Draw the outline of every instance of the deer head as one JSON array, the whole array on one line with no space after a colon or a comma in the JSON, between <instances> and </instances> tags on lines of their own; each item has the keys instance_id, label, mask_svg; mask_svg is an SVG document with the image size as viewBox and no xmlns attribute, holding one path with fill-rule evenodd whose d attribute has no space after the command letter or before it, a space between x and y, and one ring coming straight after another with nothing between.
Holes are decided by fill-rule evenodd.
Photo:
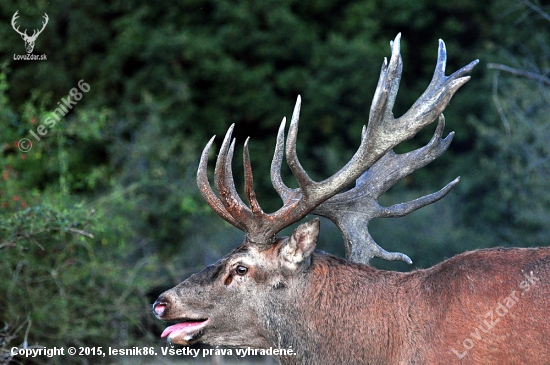
<instances>
[{"instance_id":1,"label":"deer head","mask_svg":"<svg viewBox=\"0 0 550 365\"><path fill-rule=\"evenodd\" d=\"M47 24L49 19L46 13L44 15L44 21L40 30L34 30L32 35L30 37L26 33L27 29L23 32L19 31L19 25L16 29L16 20L19 16L18 15L18 11L16 11L12 18L11 24L14 30L19 34L20 34L25 43L25 46L27 53L32 53L35 43L37 38L44 29Z\"/></svg>"},{"instance_id":2,"label":"deer head","mask_svg":"<svg viewBox=\"0 0 550 365\"><path fill-rule=\"evenodd\" d=\"M231 166L235 145L232 125L227 132L219 151L214 173L215 194L207 177L208 156L215 137L210 140L203 151L198 169L197 182L202 195L211 208L225 220L245 233L244 242L229 254L160 296L153 306L154 315L163 320L177 322L165 330L162 336L167 337L173 342L186 345L198 341L214 345L264 347L294 344L300 332L306 336L317 335L299 319L305 293L311 292L311 282L325 275L315 264L330 255L314 252L320 228L318 218L302 224L288 237L276 236L282 229L300 220L310 213L327 217L339 227L345 239L347 261L331 258L335 265L356 265L349 262L368 264L372 257L412 262L405 254L387 252L374 242L367 229L369 220L376 217L399 217L442 198L457 184L458 178L436 193L409 202L382 208L377 202L378 198L399 180L432 161L444 152L450 144L453 132L443 139L444 119L442 113L455 92L470 79L469 74L478 61L474 61L449 76L445 76L446 52L443 41L439 42L438 58L433 78L425 92L403 116L395 118L392 112L402 71L399 34L391 44L392 54L389 61L384 60L369 117L368 127L363 127L359 148L349 162L334 175L320 182L312 181L297 158L296 147L301 99L297 99L285 144L286 118L280 124L271 170L271 180L284 205L275 213L264 213L256 199L247 140L244 144L245 193L248 205L243 202L236 190ZM405 154L396 154L391 150L399 143L410 138L437 119L439 120L434 136L426 146ZM284 151L291 171L298 183L298 188L292 189L284 184L280 172ZM340 192L355 181L356 187L344 192Z\"/></svg>"}]
</instances>

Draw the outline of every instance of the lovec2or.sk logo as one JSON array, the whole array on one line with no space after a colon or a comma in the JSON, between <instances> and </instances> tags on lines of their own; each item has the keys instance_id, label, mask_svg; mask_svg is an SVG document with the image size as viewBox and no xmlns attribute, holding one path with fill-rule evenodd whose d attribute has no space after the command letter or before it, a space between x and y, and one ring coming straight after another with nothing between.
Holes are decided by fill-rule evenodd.
<instances>
[{"instance_id":1,"label":"lovec2or.sk logo","mask_svg":"<svg viewBox=\"0 0 550 365\"><path fill-rule=\"evenodd\" d=\"M44 15L45 20L40 30L34 29L32 36L27 35L27 29L23 32L19 31L19 25L16 29L16 20L18 17L18 11L16 11L12 18L11 24L14 30L19 34L20 34L25 43L25 47L28 54L32 53L37 38L47 25L49 19L46 13Z\"/></svg>"}]
</instances>

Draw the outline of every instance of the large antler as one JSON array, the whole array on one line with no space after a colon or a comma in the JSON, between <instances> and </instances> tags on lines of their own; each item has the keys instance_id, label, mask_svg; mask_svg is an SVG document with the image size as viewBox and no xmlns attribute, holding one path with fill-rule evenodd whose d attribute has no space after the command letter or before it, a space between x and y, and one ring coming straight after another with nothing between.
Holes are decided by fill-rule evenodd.
<instances>
[{"instance_id":1,"label":"large antler","mask_svg":"<svg viewBox=\"0 0 550 365\"><path fill-rule=\"evenodd\" d=\"M334 196L365 173L354 192L378 191L374 201L400 178L428 163L444 151L438 138L425 147L439 152L417 152L426 162L422 165L421 159L412 153L398 156L389 151L399 143L414 136L420 129L433 122L446 106L457 89L469 80L465 75L476 65L475 61L448 77L444 76L446 53L441 40L439 57L434 77L427 90L403 117L395 119L391 111L395 100L402 69L402 62L399 50L400 33L392 44L392 54L389 65L385 59L371 109L368 128L363 128L361 143L353 158L338 172L322 182L315 182L307 174L296 156L296 143L301 100L299 96L292 117L286 145L286 160L299 185L297 189L290 189L283 182L280 173L284 144L285 118L281 124L271 168L271 178L274 186L284 203L277 212L269 214L263 212L255 197L247 140L244 147L245 189L250 208L241 200L234 186L231 165L235 141L229 144L234 125L230 127L222 144L215 169L215 183L219 196L214 193L207 179L207 166L208 154L214 138L207 145L202 154L197 177L198 184L203 197L216 213L233 225L246 232L248 242L261 246L269 246L278 232L311 212L329 217L339 226L346 238L347 247L365 249L374 245L384 252L367 234L359 234L349 228L350 223L356 219L349 209L357 207L351 205L349 200L354 200L348 192ZM385 184L380 184L374 173L377 161L383 156L385 161L393 164L401 176L396 180L385 165L379 165L379 170L392 176ZM402 210L402 215L421 206L426 199L411 204ZM385 254L352 255L350 248L347 256L351 258L381 256ZM441 135L443 126L442 121L438 130ZM333 213L347 210L349 214ZM357 236L361 242L353 245ZM392 254L386 253L385 258L390 258ZM369 200L366 205L375 206ZM414 167L407 168L404 163ZM357 259L364 262L369 259ZM400 210L392 207L395 212Z\"/></svg>"},{"instance_id":2,"label":"large antler","mask_svg":"<svg viewBox=\"0 0 550 365\"><path fill-rule=\"evenodd\" d=\"M454 133L441 140L445 121L442 112L457 89L470 79L466 76L479 61L474 61L449 76L445 76L446 54L444 42L439 40L438 60L432 81L424 93L402 117L395 119L391 113L401 75L402 63L399 53L399 36L391 43L392 55L389 65L385 59L371 109L368 129L363 131L370 143L370 150L376 162L370 166L365 166L366 172L357 180L355 188L335 196L316 207L311 213L327 217L335 223L343 234L346 250L346 257L352 261L368 264L374 256L388 260L401 260L412 263L409 257L401 253L391 253L378 246L368 232L368 223L372 218L387 217L400 217L443 198L458 182L459 177L437 192L410 202L386 208L378 204L378 198L402 178L423 167L441 155L450 145ZM440 120L434 136L427 145L417 150L401 155L395 154L391 149L400 142L414 136L420 129L434 121L438 115ZM279 194L284 202L292 191L283 184L279 174L282 157L281 151L276 149L272 171L272 179ZM279 142L284 137L279 136Z\"/></svg>"}]
</instances>

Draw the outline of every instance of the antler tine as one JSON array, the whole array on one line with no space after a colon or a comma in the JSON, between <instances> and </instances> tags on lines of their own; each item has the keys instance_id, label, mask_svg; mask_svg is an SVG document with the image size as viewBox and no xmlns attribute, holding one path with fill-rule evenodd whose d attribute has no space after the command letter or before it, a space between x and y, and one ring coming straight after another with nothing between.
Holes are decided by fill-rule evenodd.
<instances>
[{"instance_id":1,"label":"antler tine","mask_svg":"<svg viewBox=\"0 0 550 365\"><path fill-rule=\"evenodd\" d=\"M240 205L244 204L236 191L232 171L232 162L235 145L235 140L231 138L234 127L234 123L228 130L220 148L220 149L216 163L214 181L222 202L227 210L230 211L234 208L234 205Z\"/></svg>"},{"instance_id":2,"label":"antler tine","mask_svg":"<svg viewBox=\"0 0 550 365\"><path fill-rule=\"evenodd\" d=\"M393 120L393 115L392 110L397 94L402 72L402 59L400 55L400 32L396 37L394 41L390 43L392 53L389 65L386 58L385 58L382 66L378 83L373 99L370 110L368 127L363 135L370 142L368 148L371 152L377 148L377 144L375 132L386 120ZM375 154L383 154L381 151Z\"/></svg>"},{"instance_id":3,"label":"antler tine","mask_svg":"<svg viewBox=\"0 0 550 365\"><path fill-rule=\"evenodd\" d=\"M282 179L276 175L273 184L277 186L278 192L284 199L288 200L289 196L293 196L299 193L302 202L299 206L300 213L296 212L297 219L301 219L304 216L316 206L336 194L345 187L357 179L377 158L372 158L367 149L368 143L368 133L363 132L360 146L350 161L334 175L320 182L313 181L301 165L297 157L296 146L299 119L299 115L301 104L301 97L298 95L292 118L286 145L286 158L290 169L298 182L299 188L297 192L281 185ZM280 170L280 161L282 157L276 146L276 151L274 157L274 161ZM284 139L284 134L280 129L277 144L280 145L282 139Z\"/></svg>"},{"instance_id":4,"label":"antler tine","mask_svg":"<svg viewBox=\"0 0 550 365\"><path fill-rule=\"evenodd\" d=\"M392 45L392 55L389 65L384 63L372 106L367 130L368 150L375 161L402 141L412 138L420 130L434 121L443 111L456 91L469 80L469 76L463 76L472 70L479 63L477 59L448 77L444 75L446 63L446 51L444 42L440 40L438 51L438 59L433 77L426 90L404 115L395 120L391 111L397 93L398 85L401 76L402 64L401 58L396 56L399 51L400 36L398 35Z\"/></svg>"},{"instance_id":5,"label":"antler tine","mask_svg":"<svg viewBox=\"0 0 550 365\"><path fill-rule=\"evenodd\" d=\"M441 39L439 39L438 52L438 57L435 70L434 69L434 74L430 83L430 86L432 83L439 82L445 78L446 61L447 61L446 47L444 41Z\"/></svg>"},{"instance_id":6,"label":"antler tine","mask_svg":"<svg viewBox=\"0 0 550 365\"><path fill-rule=\"evenodd\" d=\"M235 139L231 140L234 124L227 131L221 146L216 163L214 183L219 196L214 193L208 181L207 172L207 165L208 153L214 139L213 137L205 148L202 155L197 176L197 181L202 195L215 212L232 225L244 231L249 242L259 246L269 245L275 233L282 228L277 228L277 224L273 225L272 222L277 216L268 215L263 212L256 199L253 187L253 180L248 147L248 138L245 144L244 151L245 183L245 190L252 209L243 202L236 190L231 166L235 147Z\"/></svg>"},{"instance_id":7,"label":"antler tine","mask_svg":"<svg viewBox=\"0 0 550 365\"><path fill-rule=\"evenodd\" d=\"M301 107L301 96L299 95L297 99L290 124L286 147L286 157L289 168L295 177L298 183L300 189L305 198L309 199L309 187L315 184L301 165L297 157L296 147L299 119L299 115Z\"/></svg>"},{"instance_id":8,"label":"antler tine","mask_svg":"<svg viewBox=\"0 0 550 365\"><path fill-rule=\"evenodd\" d=\"M232 125L228 131L220 149L216 165L214 182L219 194L220 199L225 208L233 217L236 223L236 227L246 232L248 235L252 233L250 228L253 218L253 214L249 207L242 201L235 187L232 171L232 161L235 144L235 139L229 146L234 125Z\"/></svg>"},{"instance_id":9,"label":"antler tine","mask_svg":"<svg viewBox=\"0 0 550 365\"><path fill-rule=\"evenodd\" d=\"M232 124L228 129L225 136L219 151L217 160L216 161L215 170L214 181L216 188L220 194L225 188L223 184L225 179L225 163L230 146L231 139L235 124Z\"/></svg>"},{"instance_id":10,"label":"antler tine","mask_svg":"<svg viewBox=\"0 0 550 365\"><path fill-rule=\"evenodd\" d=\"M369 166L365 162L368 157L366 152L367 136L364 127L360 147L350 161L337 173L321 182L316 182L311 179L298 160L296 149L296 145L301 104L301 97L298 96L293 113L286 144L286 160L299 185L299 189L290 189L284 184L280 175L280 171L282 160L282 151L284 143L284 129L286 120L284 118L279 129L276 146L271 168L272 183L285 204L280 210L272 215L285 216L285 220L277 220L278 224L288 225L302 218L318 205L336 194L342 189L357 179Z\"/></svg>"},{"instance_id":11,"label":"antler tine","mask_svg":"<svg viewBox=\"0 0 550 365\"><path fill-rule=\"evenodd\" d=\"M445 152L451 143L454 136L454 132L449 133L448 137L442 138L445 125L444 115L440 115L438 124L434 134L428 144L421 148L404 154L397 155L392 151L388 152L382 159L386 159L383 162L375 164L358 179L357 185L364 184L366 178L376 177L376 181L382 182L380 184L370 185L369 190L371 194L380 196L383 194L396 183L406 176L428 164Z\"/></svg>"},{"instance_id":12,"label":"antler tine","mask_svg":"<svg viewBox=\"0 0 550 365\"><path fill-rule=\"evenodd\" d=\"M445 79L458 79L471 72L475 66L479 63L479 60L475 60L471 62L467 65L456 71L448 77L445 76L445 72L447 57L445 42L441 39L439 39L438 58L435 70L430 85L435 84L441 83L445 81Z\"/></svg>"},{"instance_id":13,"label":"antler tine","mask_svg":"<svg viewBox=\"0 0 550 365\"><path fill-rule=\"evenodd\" d=\"M283 157L284 143L284 132L286 124L286 116L282 121L278 131L276 145L271 165L270 174L271 180L274 188L285 204L287 202L289 194L292 190L284 183L281 174L281 170Z\"/></svg>"},{"instance_id":14,"label":"antler tine","mask_svg":"<svg viewBox=\"0 0 550 365\"><path fill-rule=\"evenodd\" d=\"M235 146L235 139L233 139L230 145L229 149L227 153L224 157L221 157L223 160L223 164L224 168L222 176L224 177L224 186L228 187L227 194L222 195L222 203L225 199L228 209L231 211L235 206L240 207L245 206L245 204L240 197L235 186L232 169L232 164ZM222 156L221 151L218 158Z\"/></svg>"},{"instance_id":15,"label":"antler tine","mask_svg":"<svg viewBox=\"0 0 550 365\"><path fill-rule=\"evenodd\" d=\"M16 30L15 27L16 20L19 16L18 15L18 10L17 10L12 17L11 24L13 28L17 31L18 31L19 26Z\"/></svg>"},{"instance_id":16,"label":"antler tine","mask_svg":"<svg viewBox=\"0 0 550 365\"><path fill-rule=\"evenodd\" d=\"M386 87L387 92L386 111L385 110L386 117L393 117L392 111L401 79L403 64L402 58L400 52L400 47L401 33L398 33L394 41L390 42L390 46L392 50L392 54L390 59L390 63L387 70L384 74L383 82L385 83L389 82Z\"/></svg>"},{"instance_id":17,"label":"antler tine","mask_svg":"<svg viewBox=\"0 0 550 365\"><path fill-rule=\"evenodd\" d=\"M388 252L377 244L376 243L370 234L366 225L361 225L361 222L352 222L358 224L360 234L356 235L356 237L353 236L347 237L351 239L358 237L362 237L365 241L364 245L371 250L358 250L360 249L353 250L348 258L351 261L361 263L368 263L374 257L380 258L389 261L403 261L412 264L410 257L405 254L397 252Z\"/></svg>"},{"instance_id":18,"label":"antler tine","mask_svg":"<svg viewBox=\"0 0 550 365\"><path fill-rule=\"evenodd\" d=\"M250 137L248 137L245 142L244 147L243 157L244 161L245 179L245 192L252 211L256 217L264 214L257 200L253 187L253 177L248 147Z\"/></svg>"},{"instance_id":19,"label":"antler tine","mask_svg":"<svg viewBox=\"0 0 550 365\"><path fill-rule=\"evenodd\" d=\"M436 192L416 199L409 202L405 203L396 204L390 207L384 208L380 213L379 218L393 218L402 217L425 206L429 205L441 199L446 196L455 185L457 185L460 180L460 177L457 177L440 190Z\"/></svg>"},{"instance_id":20,"label":"antler tine","mask_svg":"<svg viewBox=\"0 0 550 365\"><path fill-rule=\"evenodd\" d=\"M301 106L301 98L299 95L296 104L289 129L289 133L287 138L286 153L287 162L299 185L299 190L307 206L313 207L333 196L346 186L353 182L369 166L365 166L367 157L366 148L366 138L362 138L361 144L352 159L340 170L332 176L320 182L313 181L301 165L297 157L296 148L300 108ZM292 191L287 188L287 193L282 193L287 195Z\"/></svg>"},{"instance_id":21,"label":"antler tine","mask_svg":"<svg viewBox=\"0 0 550 365\"><path fill-rule=\"evenodd\" d=\"M238 224L229 213L221 201L216 195L212 189L208 179L207 173L208 157L210 149L214 141L215 137L214 135L207 144L204 149L201 156L197 174L197 183L202 196L210 207L220 216L229 223L235 226Z\"/></svg>"},{"instance_id":22,"label":"antler tine","mask_svg":"<svg viewBox=\"0 0 550 365\"><path fill-rule=\"evenodd\" d=\"M432 80L426 90L407 112L399 119L398 123L402 123L407 126L410 124L410 129L414 131L413 136L418 131L436 119L443 111L456 91L468 81L470 80L470 76L463 76L471 71L480 61L474 60L469 64L449 76L445 76L446 58L446 52L445 43L439 39L438 59Z\"/></svg>"}]
</instances>

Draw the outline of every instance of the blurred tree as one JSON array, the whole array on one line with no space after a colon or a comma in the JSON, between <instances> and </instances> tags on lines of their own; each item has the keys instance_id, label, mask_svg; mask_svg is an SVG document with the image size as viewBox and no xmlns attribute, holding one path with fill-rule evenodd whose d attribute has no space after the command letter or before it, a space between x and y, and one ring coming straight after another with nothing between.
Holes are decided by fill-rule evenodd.
<instances>
[{"instance_id":1,"label":"blurred tree","mask_svg":"<svg viewBox=\"0 0 550 365\"><path fill-rule=\"evenodd\" d=\"M476 181L471 193L477 204L485 207L480 213L465 219L479 230L490 230L499 244L517 246L547 246L550 239L550 195L547 190L550 177L550 124L548 118L550 110L550 43L550 13L548 7L544 8L539 3L527 0L502 4L503 25L513 24L514 36L505 37L502 42L497 63L491 63L493 87L493 106L498 116L498 124L476 124L480 136L478 148L479 166L485 173L482 181ZM471 202L467 208L473 209Z\"/></svg>"}]
</instances>

